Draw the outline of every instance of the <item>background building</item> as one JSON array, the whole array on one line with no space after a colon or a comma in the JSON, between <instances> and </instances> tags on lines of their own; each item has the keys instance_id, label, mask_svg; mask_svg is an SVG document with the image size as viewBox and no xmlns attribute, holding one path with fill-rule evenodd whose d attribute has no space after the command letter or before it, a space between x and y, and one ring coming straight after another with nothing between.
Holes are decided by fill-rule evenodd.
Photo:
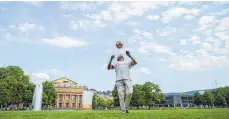
<instances>
[{"instance_id":1,"label":"background building","mask_svg":"<svg viewBox=\"0 0 229 119\"><path fill-rule=\"evenodd\" d=\"M197 91L201 94L202 94L206 91L210 91L213 89L209 89L207 90L197 90L191 91L180 93L169 93L165 94L165 101L161 104L162 106L171 107L178 107L176 106L183 107L192 107L196 106L194 104L194 95Z\"/></svg>"},{"instance_id":2,"label":"background building","mask_svg":"<svg viewBox=\"0 0 229 119\"><path fill-rule=\"evenodd\" d=\"M92 109L92 98L94 93L91 90L90 92L86 86L81 86L77 83L67 78L64 77L53 81L54 85L57 95L57 99L56 108L63 108L84 109Z\"/></svg>"},{"instance_id":3,"label":"background building","mask_svg":"<svg viewBox=\"0 0 229 119\"><path fill-rule=\"evenodd\" d=\"M176 106L183 107L189 107L194 106L194 100L193 95L186 95L178 94L175 94L171 95L166 95L165 98L166 99L164 103L164 106L169 107L178 107Z\"/></svg>"}]
</instances>

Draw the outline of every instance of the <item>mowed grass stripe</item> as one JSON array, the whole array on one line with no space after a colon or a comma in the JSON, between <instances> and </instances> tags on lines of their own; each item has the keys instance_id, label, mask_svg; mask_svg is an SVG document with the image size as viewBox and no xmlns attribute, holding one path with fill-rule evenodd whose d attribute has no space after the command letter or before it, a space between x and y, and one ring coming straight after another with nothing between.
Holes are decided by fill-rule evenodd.
<instances>
[{"instance_id":1,"label":"mowed grass stripe","mask_svg":"<svg viewBox=\"0 0 229 119\"><path fill-rule=\"evenodd\" d=\"M37 111L39 112L31 111L0 111L0 119L229 119L229 109L180 109L176 110L130 110L130 114L121 114L120 111L116 110L96 111Z\"/></svg>"}]
</instances>

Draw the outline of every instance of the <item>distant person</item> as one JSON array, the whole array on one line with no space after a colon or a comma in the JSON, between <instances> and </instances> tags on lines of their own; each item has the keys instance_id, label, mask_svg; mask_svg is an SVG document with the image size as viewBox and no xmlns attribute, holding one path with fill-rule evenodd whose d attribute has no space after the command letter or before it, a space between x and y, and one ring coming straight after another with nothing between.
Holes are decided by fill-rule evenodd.
<instances>
[{"instance_id":1,"label":"distant person","mask_svg":"<svg viewBox=\"0 0 229 119\"><path fill-rule=\"evenodd\" d=\"M130 75L130 68L137 64L137 63L133 57L131 56L129 51L126 51L126 55L131 59L131 62L128 62L124 61L124 57L121 55L120 54L117 58L117 63L114 65L112 65L112 62L115 56L116 55L112 55L108 65L107 68L108 70L113 69L115 69L116 75L116 80L115 84L117 88L119 97L120 105L121 109L121 113L129 113L128 108L129 110L129 105L132 95L133 90L132 81ZM126 93L126 98L125 96Z\"/></svg>"}]
</instances>

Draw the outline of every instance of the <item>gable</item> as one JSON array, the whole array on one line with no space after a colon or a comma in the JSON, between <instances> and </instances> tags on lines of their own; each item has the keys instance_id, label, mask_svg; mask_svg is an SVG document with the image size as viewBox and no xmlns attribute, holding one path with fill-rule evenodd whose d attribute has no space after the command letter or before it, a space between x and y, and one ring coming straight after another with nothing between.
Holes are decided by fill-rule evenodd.
<instances>
[{"instance_id":1,"label":"gable","mask_svg":"<svg viewBox=\"0 0 229 119\"><path fill-rule=\"evenodd\" d=\"M68 83L73 84L77 84L77 83L65 77L61 77L63 78L60 78L56 80L53 81L55 85L56 84L62 84L66 83L70 84Z\"/></svg>"}]
</instances>

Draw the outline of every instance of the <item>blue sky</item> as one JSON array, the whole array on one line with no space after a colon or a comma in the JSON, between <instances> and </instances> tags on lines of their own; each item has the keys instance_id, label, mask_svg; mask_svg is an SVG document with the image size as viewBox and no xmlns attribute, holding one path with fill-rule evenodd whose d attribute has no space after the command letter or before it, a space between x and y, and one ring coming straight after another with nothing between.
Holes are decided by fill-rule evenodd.
<instances>
[{"instance_id":1,"label":"blue sky","mask_svg":"<svg viewBox=\"0 0 229 119\"><path fill-rule=\"evenodd\" d=\"M110 90L114 88L115 75L115 71L108 71L105 69L111 55L119 53L115 46L115 42L120 39L124 44L124 50L128 49L139 64L131 70L131 74L133 82L142 84L146 81L151 81L159 85L163 92L178 92L201 89L215 88L215 80L217 80L218 86L224 86L229 85L229 75L228 71L229 67L229 2L0 2L0 66L17 65L21 67L25 70L26 74L30 75L32 80L39 80L39 78L53 80L62 77L66 77L79 83L98 90Z\"/></svg>"}]
</instances>

